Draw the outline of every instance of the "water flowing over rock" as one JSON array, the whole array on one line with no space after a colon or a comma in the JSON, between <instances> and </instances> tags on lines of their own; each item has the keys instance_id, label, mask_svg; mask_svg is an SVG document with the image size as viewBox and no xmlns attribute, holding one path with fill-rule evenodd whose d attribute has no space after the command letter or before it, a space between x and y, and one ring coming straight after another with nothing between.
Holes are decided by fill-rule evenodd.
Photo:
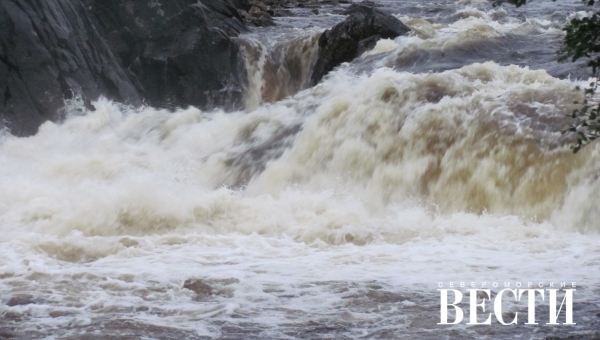
<instances>
[{"instance_id":1,"label":"water flowing over rock","mask_svg":"<svg viewBox=\"0 0 600 340\"><path fill-rule=\"evenodd\" d=\"M568 115L580 107L590 77L585 62L558 64L556 52L565 36L562 29L571 18L582 18L589 8L579 1L533 1L524 8L494 7L491 1L382 1L365 7L336 4L345 0L121 0L0 0L0 118L32 120L31 134L45 117L33 121L25 104L58 107L64 119L44 123L35 135L25 138L9 134L0 122L0 339L390 339L597 339L599 330L600 272L600 143L594 142L575 155L570 147L578 135L562 132L573 119ZM359 13L348 19L343 34L333 28L324 47L333 53L345 34L356 59L336 67L315 86L310 85L323 31L345 21L348 8ZM387 40L379 18L363 36L348 28L366 28L370 11L382 11L402 20L413 32ZM278 27L258 26L240 16L251 9L253 13L288 11L292 17L274 19ZM456 324L441 324L442 290L449 289L448 321ZM244 110L205 109L211 106L235 107L237 95L245 91ZM245 69L239 69L235 43L244 51ZM480 323L489 316L491 324L471 328L471 311ZM163 109L193 101L206 106ZM60 108L70 91L82 94ZM519 292L535 287L535 299ZM468 306L475 296L481 313ZM109 97L91 101L97 93Z\"/></svg>"},{"instance_id":2,"label":"water flowing over rock","mask_svg":"<svg viewBox=\"0 0 600 340\"><path fill-rule=\"evenodd\" d=\"M370 2L365 2L360 4L354 4L344 13L349 15L345 20L331 29L324 32L319 39L319 54L311 79L313 85L317 84L325 75L343 62L348 62L357 57L365 45L374 45L366 43L382 38L386 39L393 38L407 33L411 30L399 20L393 16L385 13L377 8Z\"/></svg>"},{"instance_id":3,"label":"water flowing over rock","mask_svg":"<svg viewBox=\"0 0 600 340\"><path fill-rule=\"evenodd\" d=\"M235 37L247 28L231 2L220 0L202 0L152 1L148 2L119 0L102 1L96 0L52 0L39 3L32 0L5 0L0 5L0 120L16 135L34 135L39 125L47 120L60 120L58 109L64 105L64 100L80 94L86 104L102 95L121 102L138 105L144 101L152 106L171 108L193 105L203 108L223 107L229 110L242 107L246 77L245 67Z\"/></svg>"}]
</instances>

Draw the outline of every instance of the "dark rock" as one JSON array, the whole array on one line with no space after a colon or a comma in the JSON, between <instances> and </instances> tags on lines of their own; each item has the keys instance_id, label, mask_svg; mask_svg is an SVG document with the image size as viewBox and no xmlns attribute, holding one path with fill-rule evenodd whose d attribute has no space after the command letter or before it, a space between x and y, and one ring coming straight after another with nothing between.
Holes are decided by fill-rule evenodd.
<instances>
[{"instance_id":1,"label":"dark rock","mask_svg":"<svg viewBox=\"0 0 600 340\"><path fill-rule=\"evenodd\" d=\"M86 103L103 94L112 99L137 105L142 102L133 80L117 62L113 54L93 24L88 11L79 1L61 0L42 1L28 0L1 0L0 5L0 88L0 125L3 120L13 134L23 136L35 134L40 124L47 120L60 120L58 109L64 105L64 100L79 94Z\"/></svg>"},{"instance_id":2,"label":"dark rock","mask_svg":"<svg viewBox=\"0 0 600 340\"><path fill-rule=\"evenodd\" d=\"M267 10L267 6L263 3L258 1L252 1L250 2L251 6L256 7L261 11L265 11Z\"/></svg>"},{"instance_id":3,"label":"dark rock","mask_svg":"<svg viewBox=\"0 0 600 340\"><path fill-rule=\"evenodd\" d=\"M231 285L239 283L239 280L234 278L216 279L192 279L194 278L185 280L183 288L194 292L195 294L194 300L200 302L207 301L213 297L218 296L228 298L232 298L235 290Z\"/></svg>"},{"instance_id":4,"label":"dark rock","mask_svg":"<svg viewBox=\"0 0 600 340\"><path fill-rule=\"evenodd\" d=\"M251 3L249 0L231 0L232 5L236 8L239 9L247 11L250 9Z\"/></svg>"},{"instance_id":5,"label":"dark rock","mask_svg":"<svg viewBox=\"0 0 600 340\"><path fill-rule=\"evenodd\" d=\"M359 41L358 46L358 50L357 55L361 55L365 52L370 50L374 48L377 42L382 37L378 34Z\"/></svg>"},{"instance_id":6,"label":"dark rock","mask_svg":"<svg viewBox=\"0 0 600 340\"><path fill-rule=\"evenodd\" d=\"M274 9L270 10L274 13L269 13L274 17L286 17L293 16L292 12L289 10L280 8L278 9Z\"/></svg>"},{"instance_id":7,"label":"dark rock","mask_svg":"<svg viewBox=\"0 0 600 340\"><path fill-rule=\"evenodd\" d=\"M116 101L137 105L144 101L153 106L171 108L192 105L207 109L219 106L229 109L242 107L246 74L241 51L234 38L247 27L230 0L180 0L158 1L112 0L1 0L0 5L0 124L5 123L13 134L23 136L34 134L40 124L47 120L61 120L57 110L62 107L65 100L79 94L88 108L92 109L91 101L102 95ZM236 0L238 6L245 6L246 0Z\"/></svg>"},{"instance_id":8,"label":"dark rock","mask_svg":"<svg viewBox=\"0 0 600 340\"><path fill-rule=\"evenodd\" d=\"M255 12L251 14L251 16L250 21L256 26L265 26L263 27L271 26L275 26L275 23L270 15L266 12Z\"/></svg>"},{"instance_id":9,"label":"dark rock","mask_svg":"<svg viewBox=\"0 0 600 340\"><path fill-rule=\"evenodd\" d=\"M250 15L246 10L238 9L237 10L238 12L241 17L247 20L249 19Z\"/></svg>"},{"instance_id":10,"label":"dark rock","mask_svg":"<svg viewBox=\"0 0 600 340\"><path fill-rule=\"evenodd\" d=\"M319 14L319 10L315 8L311 10L311 12L318 15Z\"/></svg>"},{"instance_id":11,"label":"dark rock","mask_svg":"<svg viewBox=\"0 0 600 340\"><path fill-rule=\"evenodd\" d=\"M26 294L18 294L20 295L15 295L10 298L6 303L6 305L10 307L22 305L34 304L35 302L34 297L30 295Z\"/></svg>"},{"instance_id":12,"label":"dark rock","mask_svg":"<svg viewBox=\"0 0 600 340\"><path fill-rule=\"evenodd\" d=\"M369 44L374 44L380 38L394 38L407 33L411 30L394 16L387 14L369 4L352 4L345 13L349 16L342 22L335 26L330 30L326 30L319 39L319 53L317 61L315 65L311 79L311 84L315 85L329 72L342 63L351 61L358 56L360 51L359 46L360 42L365 40L362 44L363 49Z\"/></svg>"},{"instance_id":13,"label":"dark rock","mask_svg":"<svg viewBox=\"0 0 600 340\"><path fill-rule=\"evenodd\" d=\"M251 23L255 26L275 26L275 22L273 20L271 16L275 14L274 10L268 8L264 3L257 1L250 1L250 9L246 12L240 12L245 20Z\"/></svg>"},{"instance_id":14,"label":"dark rock","mask_svg":"<svg viewBox=\"0 0 600 340\"><path fill-rule=\"evenodd\" d=\"M279 6L282 1L280 0L263 0L262 2L268 6L270 7L274 7Z\"/></svg>"},{"instance_id":15,"label":"dark rock","mask_svg":"<svg viewBox=\"0 0 600 340\"><path fill-rule=\"evenodd\" d=\"M231 39L247 29L241 16L231 2L222 0L173 0L156 2L151 6L146 1L124 0L83 0L90 8L113 50L118 56L123 66L131 71L140 85L140 91L149 105L166 108L185 107L191 105L206 109L221 107L228 109L241 109L244 95L243 86L247 82L244 63L239 46Z\"/></svg>"},{"instance_id":16,"label":"dark rock","mask_svg":"<svg viewBox=\"0 0 600 340\"><path fill-rule=\"evenodd\" d=\"M61 317L68 316L73 314L73 312L66 311L60 310L53 310L48 313L50 317L55 318Z\"/></svg>"},{"instance_id":17,"label":"dark rock","mask_svg":"<svg viewBox=\"0 0 600 340\"><path fill-rule=\"evenodd\" d=\"M200 279L189 279L184 282L183 288L188 289L194 292L198 295L203 296L209 296L213 294L213 290L212 287Z\"/></svg>"},{"instance_id":18,"label":"dark rock","mask_svg":"<svg viewBox=\"0 0 600 340\"><path fill-rule=\"evenodd\" d=\"M348 14L353 11L358 10L360 10L360 7L368 6L369 7L380 7L382 6L378 4L373 1L367 0L365 0L360 3L356 4L352 4L346 11Z\"/></svg>"},{"instance_id":19,"label":"dark rock","mask_svg":"<svg viewBox=\"0 0 600 340\"><path fill-rule=\"evenodd\" d=\"M262 12L264 11L260 8L256 6L251 6L250 10L247 12L251 15L253 15L253 14Z\"/></svg>"}]
</instances>

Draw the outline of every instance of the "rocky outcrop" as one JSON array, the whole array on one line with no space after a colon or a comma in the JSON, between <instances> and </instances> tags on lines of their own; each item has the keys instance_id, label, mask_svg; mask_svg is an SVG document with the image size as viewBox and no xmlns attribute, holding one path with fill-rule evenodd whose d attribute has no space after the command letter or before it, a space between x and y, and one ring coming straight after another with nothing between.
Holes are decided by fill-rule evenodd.
<instances>
[{"instance_id":1,"label":"rocky outcrop","mask_svg":"<svg viewBox=\"0 0 600 340\"><path fill-rule=\"evenodd\" d=\"M330 30L326 30L319 39L319 51L318 58L311 77L311 84L315 85L329 72L342 63L351 61L358 56L368 48L372 48L378 39L394 38L408 33L411 30L399 20L393 16L385 13L377 8L370 2L351 5L345 13L349 16L342 22L335 26Z\"/></svg>"},{"instance_id":2,"label":"rocky outcrop","mask_svg":"<svg viewBox=\"0 0 600 340\"><path fill-rule=\"evenodd\" d=\"M239 14L244 18L247 22L259 27L262 26L275 26L275 23L272 18L273 11L266 5L262 2L255 0L247 1L249 0L235 0L235 2L232 2L237 9Z\"/></svg>"},{"instance_id":3,"label":"rocky outcrop","mask_svg":"<svg viewBox=\"0 0 600 340\"><path fill-rule=\"evenodd\" d=\"M229 0L154 0L146 1L124 0L1 0L0 5L0 118L13 134L24 136L36 133L38 126L46 120L59 120L58 110L66 99L79 94L91 109L90 101L102 95L117 101L138 105L144 101L154 106L171 108L192 105L204 108L220 107L231 108L242 107L246 77L246 72L239 47L233 39L246 28L243 20Z\"/></svg>"},{"instance_id":4,"label":"rocky outcrop","mask_svg":"<svg viewBox=\"0 0 600 340\"><path fill-rule=\"evenodd\" d=\"M242 108L246 73L240 48L233 38L247 29L236 9L229 1L221 0L161 0L147 1L125 0L84 0L100 29L107 38L108 43L119 59L120 63L133 74L147 103L153 106L171 108L191 105L207 109L218 107L229 109Z\"/></svg>"},{"instance_id":5,"label":"rocky outcrop","mask_svg":"<svg viewBox=\"0 0 600 340\"><path fill-rule=\"evenodd\" d=\"M142 98L125 70L118 64L106 43L93 24L87 11L79 1L63 0L42 1L28 0L1 0L0 8L0 117L15 135L30 135L36 133L39 125L46 120L59 120L57 110L64 105L64 99L79 93L87 103L102 94L119 101L140 104Z\"/></svg>"}]
</instances>

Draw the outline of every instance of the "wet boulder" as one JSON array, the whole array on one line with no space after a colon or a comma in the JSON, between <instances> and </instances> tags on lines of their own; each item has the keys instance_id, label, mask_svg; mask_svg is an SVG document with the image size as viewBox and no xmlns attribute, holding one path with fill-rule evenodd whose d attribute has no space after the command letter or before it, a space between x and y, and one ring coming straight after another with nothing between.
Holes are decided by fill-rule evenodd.
<instances>
[{"instance_id":1,"label":"wet boulder","mask_svg":"<svg viewBox=\"0 0 600 340\"><path fill-rule=\"evenodd\" d=\"M0 5L0 128L3 124L10 129L13 134L23 136L35 134L40 124L47 120L61 120L59 110L64 104L64 100L80 94L86 103L102 95L123 102L141 105L142 99L128 72L119 65L108 45L93 23L90 13L81 2L68 0L49 0L45 1L25 0L1 0Z\"/></svg>"},{"instance_id":2,"label":"wet boulder","mask_svg":"<svg viewBox=\"0 0 600 340\"><path fill-rule=\"evenodd\" d=\"M251 13L249 21L256 26L260 27L275 26L275 22L273 20L271 16L268 12L259 12Z\"/></svg>"},{"instance_id":3,"label":"wet boulder","mask_svg":"<svg viewBox=\"0 0 600 340\"><path fill-rule=\"evenodd\" d=\"M247 7L242 8L238 8L238 13L249 23L259 27L264 26L275 26L275 22L272 18L273 11L268 8L264 3L257 1L249 1Z\"/></svg>"},{"instance_id":4,"label":"wet boulder","mask_svg":"<svg viewBox=\"0 0 600 340\"><path fill-rule=\"evenodd\" d=\"M62 118L60 112L65 100L80 95L89 108L94 109L89 102L102 95L119 102L140 105L144 102L157 107L172 108L193 105L205 109L220 107L232 109L242 108L247 78L241 50L234 37L246 30L246 25L230 0L154 0L148 1L126 0L1 0L0 5L0 127L7 126L14 135L25 136L35 134L40 124L47 120L57 121Z\"/></svg>"},{"instance_id":5,"label":"wet boulder","mask_svg":"<svg viewBox=\"0 0 600 340\"><path fill-rule=\"evenodd\" d=\"M251 4L250 0L231 0L231 4L236 8L239 10L242 10L247 11L250 9L251 5Z\"/></svg>"},{"instance_id":6,"label":"wet boulder","mask_svg":"<svg viewBox=\"0 0 600 340\"><path fill-rule=\"evenodd\" d=\"M338 24L331 29L324 32L319 39L319 51L317 59L311 78L311 84L315 85L329 72L342 63L351 61L360 55L367 47L372 48L378 39L387 39L406 34L411 30L394 16L385 13L369 2L365 2L358 4L352 4L345 13L348 17L344 21Z\"/></svg>"},{"instance_id":7,"label":"wet boulder","mask_svg":"<svg viewBox=\"0 0 600 340\"><path fill-rule=\"evenodd\" d=\"M369 51L375 47L377 42L382 37L378 34L359 41L358 46L358 50L357 55L361 55L365 52Z\"/></svg>"},{"instance_id":8,"label":"wet boulder","mask_svg":"<svg viewBox=\"0 0 600 340\"><path fill-rule=\"evenodd\" d=\"M123 67L132 73L146 102L155 107L168 108L185 107L191 105L206 109L221 107L227 109L237 109L243 107L244 89L247 79L241 49L234 39L240 33L245 31L246 27L238 11L229 0L157 0L149 1L123 0L84 0L112 49L118 57Z\"/></svg>"},{"instance_id":9,"label":"wet boulder","mask_svg":"<svg viewBox=\"0 0 600 340\"><path fill-rule=\"evenodd\" d=\"M250 4L251 4L250 13L252 12L252 8L256 8L256 10L261 11L267 11L268 7L263 3L258 1L251 1Z\"/></svg>"},{"instance_id":10,"label":"wet boulder","mask_svg":"<svg viewBox=\"0 0 600 340\"><path fill-rule=\"evenodd\" d=\"M273 8L267 12L273 17L289 17L293 16L293 14L290 10L282 8Z\"/></svg>"}]
</instances>

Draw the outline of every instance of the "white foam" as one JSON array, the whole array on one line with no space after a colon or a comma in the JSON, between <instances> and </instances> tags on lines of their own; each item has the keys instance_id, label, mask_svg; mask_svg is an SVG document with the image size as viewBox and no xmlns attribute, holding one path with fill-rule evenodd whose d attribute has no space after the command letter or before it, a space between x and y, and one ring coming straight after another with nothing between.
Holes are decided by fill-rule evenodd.
<instances>
[{"instance_id":1,"label":"white foam","mask_svg":"<svg viewBox=\"0 0 600 340\"><path fill-rule=\"evenodd\" d=\"M354 76L342 69L329 75L324 82L291 98L244 113L203 112L193 107L173 113L146 107L135 109L103 100L93 103L98 110L81 115L82 105L67 106L65 123L45 123L37 135L29 138L2 137L0 151L0 299L31 293L36 303L12 306L0 304L0 312L24 318L22 329L82 327L116 314L144 324L171 327L217 338L221 333L213 321L234 323L242 319L269 326L301 325L316 317L327 320L373 321L373 313L356 311L370 283L380 284L387 293L399 294L404 286L429 295L440 281L576 281L584 287L598 285L598 253L597 185L598 146L590 146L574 156L560 133L563 113L571 109L577 83L553 78L545 72L487 62L436 74L408 74L382 68L369 76ZM481 15L471 15L457 23L437 30L426 39L415 36L377 43L376 51L393 47L399 54L411 44L439 43L451 33L482 40L501 33ZM391 318L410 318L415 302L409 300L381 314ZM201 279L212 291L205 298L183 287L187 279ZM584 289L577 301L594 300L593 291Z\"/></svg>"}]
</instances>

